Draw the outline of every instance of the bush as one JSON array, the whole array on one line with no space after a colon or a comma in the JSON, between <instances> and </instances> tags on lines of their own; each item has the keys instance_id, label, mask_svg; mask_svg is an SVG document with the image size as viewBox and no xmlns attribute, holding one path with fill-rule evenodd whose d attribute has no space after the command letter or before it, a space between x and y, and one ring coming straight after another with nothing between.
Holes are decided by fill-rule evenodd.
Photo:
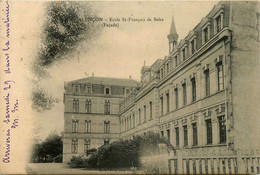
<instances>
[{"instance_id":1,"label":"bush","mask_svg":"<svg viewBox=\"0 0 260 175\"><path fill-rule=\"evenodd\" d=\"M80 168L87 167L87 160L83 155L81 156L73 156L68 164L71 168Z\"/></svg>"},{"instance_id":2,"label":"bush","mask_svg":"<svg viewBox=\"0 0 260 175\"><path fill-rule=\"evenodd\" d=\"M147 156L156 155L158 152L158 144L161 143L167 144L166 145L168 149L173 149L172 145L164 138L160 137L160 134L150 132L145 135L141 136L137 136L132 139L134 140L122 140L116 141L108 145L104 145L101 147L93 154L88 158L87 162L90 167L103 168L113 168L115 167L120 168L124 168L139 167L141 166L140 159L141 156Z\"/></svg>"},{"instance_id":3,"label":"bush","mask_svg":"<svg viewBox=\"0 0 260 175\"><path fill-rule=\"evenodd\" d=\"M95 148L93 148L89 150L88 149L87 154L88 156L93 154L98 150Z\"/></svg>"},{"instance_id":4,"label":"bush","mask_svg":"<svg viewBox=\"0 0 260 175\"><path fill-rule=\"evenodd\" d=\"M62 158L63 158L62 154L59 155L54 158L54 162L58 162L61 163L62 162Z\"/></svg>"},{"instance_id":5,"label":"bush","mask_svg":"<svg viewBox=\"0 0 260 175\"><path fill-rule=\"evenodd\" d=\"M103 168L128 168L139 167L141 166L140 157L144 156L148 156L157 155L159 149L158 144L162 143L166 145L168 149L173 149L172 145L164 138L159 135L160 134L150 132L145 135L133 137L133 140L123 140L115 141L110 144L101 146L98 150L93 149L89 152L93 153L87 158L83 156L73 157L69 164L72 168L80 167Z\"/></svg>"}]
</instances>

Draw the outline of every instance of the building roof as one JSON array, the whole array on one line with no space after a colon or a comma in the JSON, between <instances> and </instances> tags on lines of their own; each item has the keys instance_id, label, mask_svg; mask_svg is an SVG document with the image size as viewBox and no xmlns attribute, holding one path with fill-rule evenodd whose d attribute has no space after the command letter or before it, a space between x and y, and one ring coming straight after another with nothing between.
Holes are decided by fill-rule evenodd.
<instances>
[{"instance_id":1,"label":"building roof","mask_svg":"<svg viewBox=\"0 0 260 175\"><path fill-rule=\"evenodd\" d=\"M89 84L87 83L94 84L100 84L109 85L124 86L128 86L133 87L140 84L141 83L137 81L132 79L125 79L115 78L99 77L88 77L86 78L80 79L69 82L70 83Z\"/></svg>"},{"instance_id":2,"label":"building roof","mask_svg":"<svg viewBox=\"0 0 260 175\"><path fill-rule=\"evenodd\" d=\"M170 33L170 35L173 34L177 34L176 27L175 26L174 17L172 17L172 21L170 31L169 35Z\"/></svg>"}]
</instances>

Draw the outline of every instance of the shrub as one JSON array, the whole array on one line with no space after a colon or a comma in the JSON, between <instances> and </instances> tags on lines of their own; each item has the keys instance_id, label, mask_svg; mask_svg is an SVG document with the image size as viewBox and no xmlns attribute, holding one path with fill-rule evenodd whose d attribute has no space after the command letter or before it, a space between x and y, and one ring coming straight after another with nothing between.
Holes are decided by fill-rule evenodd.
<instances>
[{"instance_id":1,"label":"shrub","mask_svg":"<svg viewBox=\"0 0 260 175\"><path fill-rule=\"evenodd\" d=\"M88 149L87 154L88 156L93 154L98 150L95 148L93 148L89 150Z\"/></svg>"},{"instance_id":2,"label":"shrub","mask_svg":"<svg viewBox=\"0 0 260 175\"><path fill-rule=\"evenodd\" d=\"M81 156L73 156L68 164L71 168L78 168L87 167L87 160L83 155Z\"/></svg>"},{"instance_id":3,"label":"shrub","mask_svg":"<svg viewBox=\"0 0 260 175\"><path fill-rule=\"evenodd\" d=\"M141 163L140 162L140 157L143 156L147 156L156 155L158 152L158 144L161 143L167 144L166 145L168 149L173 149L173 148L169 142L164 138L160 137L160 134L150 132L145 135L141 136L137 136L132 139L134 140L121 140L113 142L112 143L108 145L104 145L101 147L93 154L88 158L87 162L89 167L106 168L111 168L115 167L119 168L123 168L140 167Z\"/></svg>"},{"instance_id":4,"label":"shrub","mask_svg":"<svg viewBox=\"0 0 260 175\"><path fill-rule=\"evenodd\" d=\"M70 162L69 165L74 168L79 167L105 168L128 168L139 167L141 166L140 157L145 156L150 156L157 155L159 148L158 144L162 143L166 145L168 149L173 149L170 143L164 138L160 137L160 134L150 132L145 135L133 137L133 140L123 140L115 141L110 144L101 146L98 150L94 150L90 151L92 154L86 158L83 156L73 157ZM155 165L153 172L157 172Z\"/></svg>"},{"instance_id":5,"label":"shrub","mask_svg":"<svg viewBox=\"0 0 260 175\"><path fill-rule=\"evenodd\" d=\"M62 162L62 158L63 158L62 154L59 155L54 158L54 162L58 162L61 163Z\"/></svg>"}]
</instances>

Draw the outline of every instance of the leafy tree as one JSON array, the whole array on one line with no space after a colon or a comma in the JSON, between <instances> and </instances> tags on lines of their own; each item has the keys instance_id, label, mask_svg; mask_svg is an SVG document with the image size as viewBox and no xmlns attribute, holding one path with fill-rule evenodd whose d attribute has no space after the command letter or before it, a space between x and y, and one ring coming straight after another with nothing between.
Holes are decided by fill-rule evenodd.
<instances>
[{"instance_id":1,"label":"leafy tree","mask_svg":"<svg viewBox=\"0 0 260 175\"><path fill-rule=\"evenodd\" d=\"M76 51L79 46L83 41L87 43L98 36L101 27L100 23L85 19L96 19L97 17L91 9L89 4L85 2L53 1L45 3L47 4L45 15L45 20L42 28L41 43L43 43L39 46L38 53L33 62L32 66L32 70L34 74L36 79L33 85L37 87L42 79L46 79L50 78L50 74L47 69L54 64L66 58L72 58ZM33 103L32 107L39 112L50 110L58 101L52 98L51 95L46 92L40 88L34 88L32 94L32 101Z\"/></svg>"},{"instance_id":2,"label":"leafy tree","mask_svg":"<svg viewBox=\"0 0 260 175\"><path fill-rule=\"evenodd\" d=\"M84 40L94 37L99 27L95 22L86 19L92 18L96 18L96 15L94 15L89 5L85 3L84 4L77 2L69 2L62 1L60 2L49 2L47 6L47 10L45 23L43 29L43 43L40 51L38 57L39 64L43 66L52 64L55 61L62 59L62 56L72 51Z\"/></svg>"},{"instance_id":3,"label":"leafy tree","mask_svg":"<svg viewBox=\"0 0 260 175\"><path fill-rule=\"evenodd\" d=\"M46 110L50 110L54 105L54 104L58 102L58 99L55 99L50 96L47 92L42 89L35 89L33 94L32 95L32 101L33 101L32 105L33 109L34 109L38 112L42 112Z\"/></svg>"},{"instance_id":4,"label":"leafy tree","mask_svg":"<svg viewBox=\"0 0 260 175\"><path fill-rule=\"evenodd\" d=\"M55 158L62 156L62 150L63 146L62 137L55 132L51 132L45 140L41 143L37 143L33 144L32 149L32 154L31 161L34 162L51 162L55 161Z\"/></svg>"}]
</instances>

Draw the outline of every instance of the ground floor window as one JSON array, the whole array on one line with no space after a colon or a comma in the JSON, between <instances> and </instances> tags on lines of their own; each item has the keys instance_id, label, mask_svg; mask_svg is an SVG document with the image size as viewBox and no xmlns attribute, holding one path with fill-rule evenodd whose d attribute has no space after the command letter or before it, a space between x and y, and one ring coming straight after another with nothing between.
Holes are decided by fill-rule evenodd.
<instances>
[{"instance_id":1,"label":"ground floor window","mask_svg":"<svg viewBox=\"0 0 260 175\"><path fill-rule=\"evenodd\" d=\"M72 148L71 152L73 153L77 153L78 151L78 139L72 139Z\"/></svg>"},{"instance_id":2,"label":"ground floor window","mask_svg":"<svg viewBox=\"0 0 260 175\"><path fill-rule=\"evenodd\" d=\"M184 146L188 146L188 132L187 125L184 125L183 128L183 132L184 136L183 134L184 138Z\"/></svg>"},{"instance_id":3,"label":"ground floor window","mask_svg":"<svg viewBox=\"0 0 260 175\"><path fill-rule=\"evenodd\" d=\"M176 147L179 147L179 128L177 128L179 127L175 128L176 140Z\"/></svg>"},{"instance_id":4,"label":"ground floor window","mask_svg":"<svg viewBox=\"0 0 260 175\"><path fill-rule=\"evenodd\" d=\"M109 140L104 140L104 145L108 145L109 144Z\"/></svg>"},{"instance_id":5,"label":"ground floor window","mask_svg":"<svg viewBox=\"0 0 260 175\"><path fill-rule=\"evenodd\" d=\"M197 135L197 123L193 123L192 125L193 133L193 146L196 146L198 144Z\"/></svg>"},{"instance_id":6,"label":"ground floor window","mask_svg":"<svg viewBox=\"0 0 260 175\"><path fill-rule=\"evenodd\" d=\"M222 116L218 118L219 122L219 131L220 143L226 143L226 129L225 116Z\"/></svg>"},{"instance_id":7,"label":"ground floor window","mask_svg":"<svg viewBox=\"0 0 260 175\"><path fill-rule=\"evenodd\" d=\"M84 151L87 156L88 154L89 149L90 151L90 139L85 139L84 144Z\"/></svg>"},{"instance_id":8,"label":"ground floor window","mask_svg":"<svg viewBox=\"0 0 260 175\"><path fill-rule=\"evenodd\" d=\"M207 136L207 144L212 144L212 124L211 119L207 120L206 121L206 128L207 134L206 132Z\"/></svg>"}]
</instances>

